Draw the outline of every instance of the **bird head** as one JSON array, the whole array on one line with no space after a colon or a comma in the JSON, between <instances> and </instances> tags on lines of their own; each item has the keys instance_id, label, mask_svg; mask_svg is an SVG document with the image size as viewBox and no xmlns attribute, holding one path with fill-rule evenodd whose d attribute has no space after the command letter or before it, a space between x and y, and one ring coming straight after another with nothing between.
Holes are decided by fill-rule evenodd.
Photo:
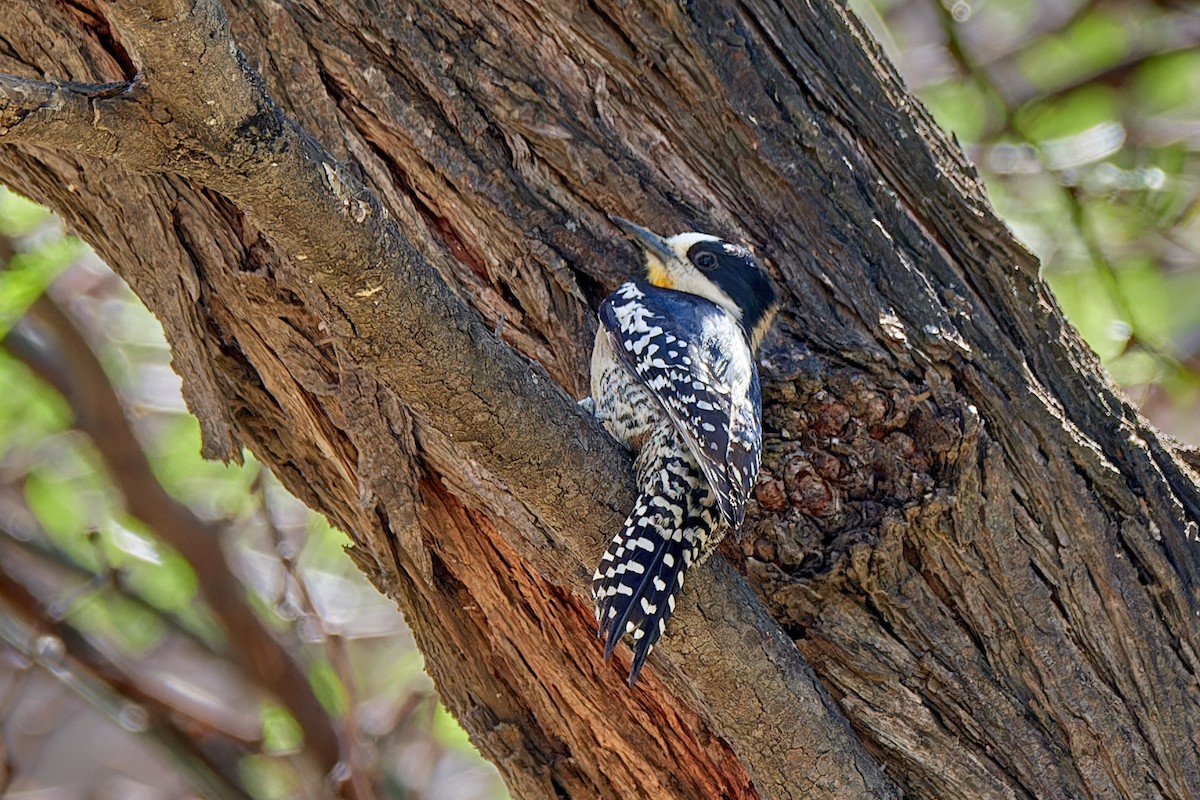
<instances>
[{"instance_id":1,"label":"bird head","mask_svg":"<svg viewBox=\"0 0 1200 800\"><path fill-rule=\"evenodd\" d=\"M612 220L638 245L645 255L648 280L652 285L701 296L724 308L739 321L752 346L756 348L769 329L778 308L778 296L764 268L746 247L725 241L713 235L697 232L687 232L668 237L663 237L625 219L613 215Z\"/></svg>"}]
</instances>

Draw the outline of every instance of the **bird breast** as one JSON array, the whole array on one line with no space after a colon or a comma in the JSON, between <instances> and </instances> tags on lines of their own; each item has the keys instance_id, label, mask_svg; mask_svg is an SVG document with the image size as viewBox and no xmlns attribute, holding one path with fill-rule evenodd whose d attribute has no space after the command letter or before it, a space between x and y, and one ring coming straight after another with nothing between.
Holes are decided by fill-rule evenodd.
<instances>
[{"instance_id":1,"label":"bird breast","mask_svg":"<svg viewBox=\"0 0 1200 800\"><path fill-rule=\"evenodd\" d=\"M655 429L669 422L659 403L645 386L619 362L612 349L612 337L602 326L596 335L591 362L591 392L596 404L596 416L613 436L626 444L636 453L640 452L647 439Z\"/></svg>"}]
</instances>

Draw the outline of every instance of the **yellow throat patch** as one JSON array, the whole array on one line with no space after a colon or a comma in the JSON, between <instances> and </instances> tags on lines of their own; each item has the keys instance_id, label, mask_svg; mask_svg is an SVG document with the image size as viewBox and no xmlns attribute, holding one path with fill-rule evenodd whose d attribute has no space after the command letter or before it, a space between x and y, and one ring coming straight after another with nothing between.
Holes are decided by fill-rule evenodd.
<instances>
[{"instance_id":1,"label":"yellow throat patch","mask_svg":"<svg viewBox=\"0 0 1200 800\"><path fill-rule=\"evenodd\" d=\"M674 282L665 267L662 261L657 257L652 255L647 255L647 274L649 282L656 287L670 289L674 288Z\"/></svg>"}]
</instances>

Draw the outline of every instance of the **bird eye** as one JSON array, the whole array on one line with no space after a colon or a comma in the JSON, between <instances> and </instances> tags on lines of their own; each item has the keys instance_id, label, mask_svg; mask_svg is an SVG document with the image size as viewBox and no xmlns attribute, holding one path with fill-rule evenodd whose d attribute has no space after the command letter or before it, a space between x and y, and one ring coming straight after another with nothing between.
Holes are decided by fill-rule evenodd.
<instances>
[{"instance_id":1,"label":"bird eye","mask_svg":"<svg viewBox=\"0 0 1200 800\"><path fill-rule=\"evenodd\" d=\"M695 265L701 269L707 271L712 269L717 266L718 261L716 256L712 253L708 252L701 252L695 256L694 261Z\"/></svg>"}]
</instances>

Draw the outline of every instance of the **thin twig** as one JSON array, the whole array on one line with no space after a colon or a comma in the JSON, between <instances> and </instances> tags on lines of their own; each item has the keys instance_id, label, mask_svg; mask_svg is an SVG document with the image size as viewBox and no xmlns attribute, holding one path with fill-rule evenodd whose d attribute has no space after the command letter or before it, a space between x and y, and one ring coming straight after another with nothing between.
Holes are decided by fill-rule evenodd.
<instances>
[{"instance_id":1,"label":"thin twig","mask_svg":"<svg viewBox=\"0 0 1200 800\"><path fill-rule=\"evenodd\" d=\"M151 604L145 597L134 591L121 580L107 580L94 589L107 589L145 613L153 615L173 634L184 638L207 655L228 660L239 668L243 668L239 659L230 659L230 653L219 651L202 631L194 629L183 617ZM0 526L0 540L4 540L5 546L17 549L51 569L57 570L84 581L90 581L96 576L93 571L44 536L28 536L12 531L12 521L8 520L4 526ZM252 675L246 678L252 681Z\"/></svg>"},{"instance_id":2,"label":"thin twig","mask_svg":"<svg viewBox=\"0 0 1200 800\"><path fill-rule=\"evenodd\" d=\"M260 510L274 549L284 571L284 579L281 583L280 601L285 601L287 584L289 579L297 594L301 613L317 630L327 657L346 692L346 708L342 731L344 779L350 783L355 799L366 800L375 796L357 756L360 727L358 713L358 690L348 649L342 636L327 627L314 602L310 590L297 562L298 550L293 548L286 535L275 522L265 488L264 473L260 472L250 488L258 497Z\"/></svg>"},{"instance_id":3,"label":"thin twig","mask_svg":"<svg viewBox=\"0 0 1200 800\"><path fill-rule=\"evenodd\" d=\"M9 725L13 711L31 672L32 663L17 650L10 647L11 651L20 658L22 663L13 670L11 679L0 699L0 796L5 795L16 776L17 765L12 756L12 748Z\"/></svg>"}]
</instances>

